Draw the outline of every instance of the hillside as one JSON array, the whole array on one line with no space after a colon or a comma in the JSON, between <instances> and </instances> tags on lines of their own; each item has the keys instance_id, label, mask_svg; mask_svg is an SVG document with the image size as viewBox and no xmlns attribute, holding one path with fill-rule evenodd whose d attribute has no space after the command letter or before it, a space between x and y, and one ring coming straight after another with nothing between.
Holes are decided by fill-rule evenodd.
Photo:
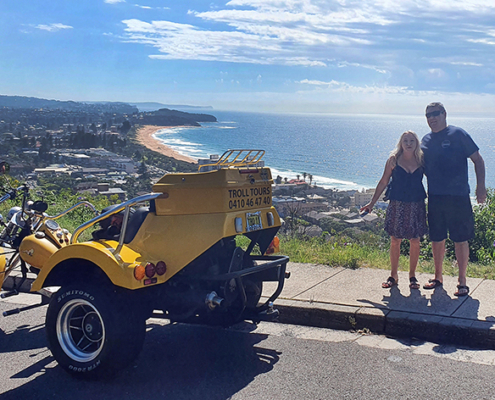
<instances>
[{"instance_id":1,"label":"hillside","mask_svg":"<svg viewBox=\"0 0 495 400\"><path fill-rule=\"evenodd\" d=\"M89 103L70 101L51 100L32 97L14 96L10 96L0 95L0 108L25 109L55 109L74 112L103 113L110 113L131 114L139 112L137 108L128 104L119 102L97 103Z\"/></svg>"}]
</instances>

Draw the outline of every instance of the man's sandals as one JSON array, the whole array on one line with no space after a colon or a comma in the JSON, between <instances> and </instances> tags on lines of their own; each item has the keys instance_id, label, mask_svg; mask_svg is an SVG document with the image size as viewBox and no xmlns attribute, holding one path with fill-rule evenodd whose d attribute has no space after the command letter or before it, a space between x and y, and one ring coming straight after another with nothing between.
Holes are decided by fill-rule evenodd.
<instances>
[{"instance_id":1,"label":"man's sandals","mask_svg":"<svg viewBox=\"0 0 495 400\"><path fill-rule=\"evenodd\" d=\"M443 284L443 283L436 279L430 279L427 283L423 285L423 288L428 290L437 288L442 286Z\"/></svg>"},{"instance_id":2,"label":"man's sandals","mask_svg":"<svg viewBox=\"0 0 495 400\"><path fill-rule=\"evenodd\" d=\"M465 285L457 285L457 289L453 296L455 296L459 297L466 296L469 294L469 287Z\"/></svg>"}]
</instances>

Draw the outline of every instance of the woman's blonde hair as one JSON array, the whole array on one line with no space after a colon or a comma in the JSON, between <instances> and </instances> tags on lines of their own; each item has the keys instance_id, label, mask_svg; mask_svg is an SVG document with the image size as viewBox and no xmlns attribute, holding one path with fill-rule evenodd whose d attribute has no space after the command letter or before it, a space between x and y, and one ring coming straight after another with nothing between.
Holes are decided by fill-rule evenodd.
<instances>
[{"instance_id":1,"label":"woman's blonde hair","mask_svg":"<svg viewBox=\"0 0 495 400\"><path fill-rule=\"evenodd\" d=\"M423 152L421 148L421 144L417 135L414 131L408 130L403 133L400 138L395 149L390 153L390 157L394 157L396 161L397 161L400 156L402 155L403 151L402 145L402 141L405 135L409 134L413 135L417 145L414 153L416 161L417 161L419 165L423 165Z\"/></svg>"}]
</instances>

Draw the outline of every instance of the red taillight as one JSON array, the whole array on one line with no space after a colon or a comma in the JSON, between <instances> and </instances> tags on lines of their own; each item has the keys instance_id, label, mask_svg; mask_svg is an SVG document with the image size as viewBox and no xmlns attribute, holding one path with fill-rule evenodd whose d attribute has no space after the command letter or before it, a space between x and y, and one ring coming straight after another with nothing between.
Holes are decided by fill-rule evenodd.
<instances>
[{"instance_id":1,"label":"red taillight","mask_svg":"<svg viewBox=\"0 0 495 400\"><path fill-rule=\"evenodd\" d=\"M155 274L156 273L155 266L153 263L148 263L145 268L145 273L148 278L152 278Z\"/></svg>"},{"instance_id":2,"label":"red taillight","mask_svg":"<svg viewBox=\"0 0 495 400\"><path fill-rule=\"evenodd\" d=\"M157 274L157 275L161 276L165 274L167 269L165 262L161 261L159 261L156 265L155 269Z\"/></svg>"}]
</instances>

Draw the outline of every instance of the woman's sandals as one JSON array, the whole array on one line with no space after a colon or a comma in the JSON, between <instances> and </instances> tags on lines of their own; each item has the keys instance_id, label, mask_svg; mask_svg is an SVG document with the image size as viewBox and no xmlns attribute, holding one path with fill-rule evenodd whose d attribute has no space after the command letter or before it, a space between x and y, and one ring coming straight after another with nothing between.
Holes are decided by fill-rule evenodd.
<instances>
[{"instance_id":1,"label":"woman's sandals","mask_svg":"<svg viewBox=\"0 0 495 400\"><path fill-rule=\"evenodd\" d=\"M437 288L442 286L443 284L443 283L436 279L430 279L427 283L423 285L423 288L429 290Z\"/></svg>"},{"instance_id":2,"label":"woman's sandals","mask_svg":"<svg viewBox=\"0 0 495 400\"><path fill-rule=\"evenodd\" d=\"M409 280L410 282L409 287L412 289L420 289L420 286L418 280L417 281L416 277L410 277Z\"/></svg>"},{"instance_id":3,"label":"woman's sandals","mask_svg":"<svg viewBox=\"0 0 495 400\"><path fill-rule=\"evenodd\" d=\"M398 279L396 280L392 277L390 276L387 280L387 281L382 283L382 288L387 289L397 285L398 283Z\"/></svg>"}]
</instances>

